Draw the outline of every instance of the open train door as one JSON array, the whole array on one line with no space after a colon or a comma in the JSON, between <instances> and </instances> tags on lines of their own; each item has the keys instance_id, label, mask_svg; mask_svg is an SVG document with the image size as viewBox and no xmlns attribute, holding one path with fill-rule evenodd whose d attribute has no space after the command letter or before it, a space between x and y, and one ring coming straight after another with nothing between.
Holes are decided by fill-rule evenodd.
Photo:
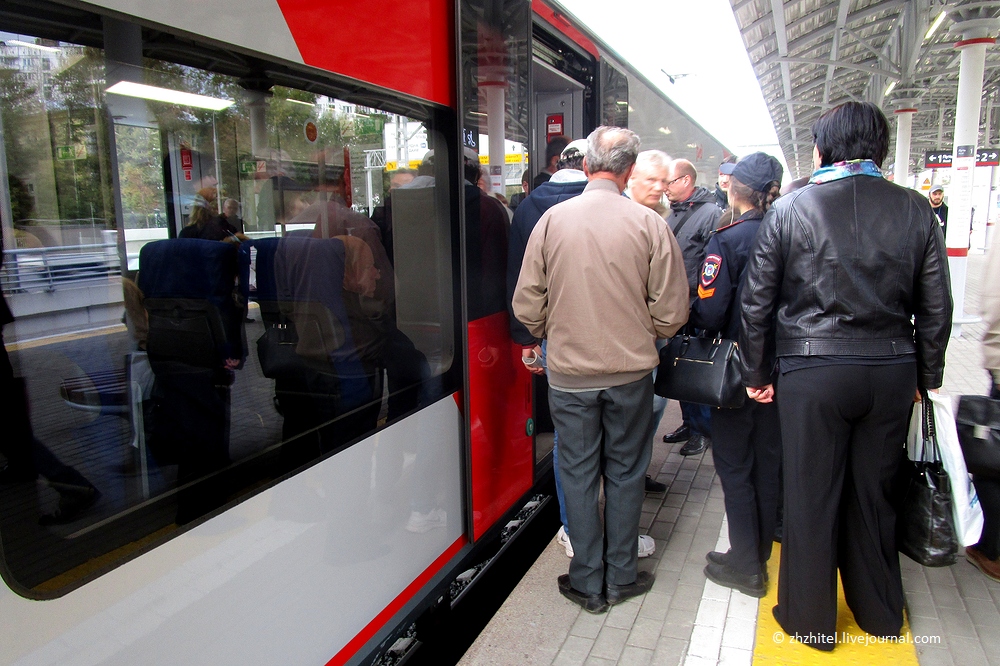
<instances>
[{"instance_id":1,"label":"open train door","mask_svg":"<svg viewBox=\"0 0 1000 666\"><path fill-rule=\"evenodd\" d=\"M570 140L585 138L596 126L598 93L595 88L598 71L599 53L592 41L579 31L561 14L539 0L534 0L532 6L534 17L532 31L531 97L532 101L531 173L534 183L547 166L547 148L554 138L564 137ZM544 376L534 376L535 463L540 472L548 463L553 446L554 430L548 404L548 385Z\"/></svg>"}]
</instances>

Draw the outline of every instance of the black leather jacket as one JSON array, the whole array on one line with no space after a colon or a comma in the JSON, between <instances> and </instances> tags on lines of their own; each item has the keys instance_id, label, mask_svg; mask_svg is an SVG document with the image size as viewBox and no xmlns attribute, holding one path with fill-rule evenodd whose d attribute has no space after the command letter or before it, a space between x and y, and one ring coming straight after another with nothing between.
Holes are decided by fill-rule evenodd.
<instances>
[{"instance_id":1,"label":"black leather jacket","mask_svg":"<svg viewBox=\"0 0 1000 666\"><path fill-rule=\"evenodd\" d=\"M919 387L929 389L942 386L945 356L953 314L944 236L925 196L877 177L856 175L820 184L812 184L777 200L763 221L750 256L749 269L741 300L743 323L740 339L744 385L761 387L772 382L775 356L853 356L874 357L916 353Z\"/></svg>"}]
</instances>

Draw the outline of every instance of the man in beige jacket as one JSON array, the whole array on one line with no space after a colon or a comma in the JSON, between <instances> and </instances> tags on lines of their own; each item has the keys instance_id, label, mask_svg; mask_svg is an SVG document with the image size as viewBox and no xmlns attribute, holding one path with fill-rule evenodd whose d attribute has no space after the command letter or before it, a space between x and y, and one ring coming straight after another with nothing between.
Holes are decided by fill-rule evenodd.
<instances>
[{"instance_id":1,"label":"man in beige jacket","mask_svg":"<svg viewBox=\"0 0 1000 666\"><path fill-rule=\"evenodd\" d=\"M589 182L582 195L551 207L537 223L529 239L513 299L513 312L534 337L549 340L548 363L552 417L560 436L560 470L575 553L568 574L559 577L559 592L591 613L605 612L608 606L649 591L654 578L650 572L638 572L636 547L643 496L644 476L651 456L652 424L652 371L659 362L654 340L671 336L686 322L689 307L687 281L680 249L662 218L653 211L622 196L638 154L639 139L631 130L602 126L590 134L584 168ZM606 501L602 528L599 499L602 477Z\"/></svg>"}]
</instances>

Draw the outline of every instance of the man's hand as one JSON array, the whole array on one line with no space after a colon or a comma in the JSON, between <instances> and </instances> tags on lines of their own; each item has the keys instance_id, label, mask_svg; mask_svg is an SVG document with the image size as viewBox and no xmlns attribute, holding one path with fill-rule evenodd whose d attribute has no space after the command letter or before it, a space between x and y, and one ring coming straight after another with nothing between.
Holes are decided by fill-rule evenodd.
<instances>
[{"instance_id":1,"label":"man's hand","mask_svg":"<svg viewBox=\"0 0 1000 666\"><path fill-rule=\"evenodd\" d=\"M545 371L541 358L541 348L539 344L532 347L527 347L522 349L522 361L530 373L538 375L544 375Z\"/></svg>"},{"instance_id":2,"label":"man's hand","mask_svg":"<svg viewBox=\"0 0 1000 666\"><path fill-rule=\"evenodd\" d=\"M774 395L774 391L773 384L769 384L758 388L747 387L746 390L748 397L760 403L769 403L773 401Z\"/></svg>"}]
</instances>

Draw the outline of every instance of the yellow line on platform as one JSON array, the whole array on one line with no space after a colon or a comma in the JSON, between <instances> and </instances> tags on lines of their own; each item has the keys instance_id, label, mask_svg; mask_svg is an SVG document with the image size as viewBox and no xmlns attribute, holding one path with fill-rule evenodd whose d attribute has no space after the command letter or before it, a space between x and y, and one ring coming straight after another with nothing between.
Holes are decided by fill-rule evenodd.
<instances>
[{"instance_id":1,"label":"yellow line on platform","mask_svg":"<svg viewBox=\"0 0 1000 666\"><path fill-rule=\"evenodd\" d=\"M8 352L12 352L40 347L48 345L78 340L127 331L126 325L121 324L101 328L34 339L23 342L6 344L5 347Z\"/></svg>"},{"instance_id":2,"label":"yellow line on platform","mask_svg":"<svg viewBox=\"0 0 1000 666\"><path fill-rule=\"evenodd\" d=\"M880 642L860 629L846 603L842 586L838 577L838 619L836 628L838 643L832 652L823 652L797 642L784 633L772 614L772 609L777 602L777 586L780 557L780 544L775 544L768 566L768 573L771 581L767 595L760 600L753 660L754 664L776 664L801 666L847 664L869 665L878 664L919 665L915 645L911 642ZM902 637L907 638L911 636L908 622L904 622ZM866 639L873 642L866 645Z\"/></svg>"}]
</instances>

